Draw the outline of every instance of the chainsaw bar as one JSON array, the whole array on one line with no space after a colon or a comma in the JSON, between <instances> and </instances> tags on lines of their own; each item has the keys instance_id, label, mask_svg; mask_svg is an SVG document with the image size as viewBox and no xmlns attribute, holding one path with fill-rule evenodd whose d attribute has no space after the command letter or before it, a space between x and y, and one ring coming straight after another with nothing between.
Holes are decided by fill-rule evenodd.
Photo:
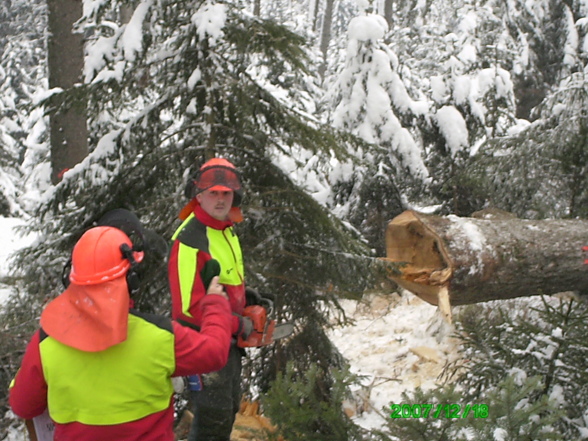
<instances>
[{"instance_id":1,"label":"chainsaw bar","mask_svg":"<svg viewBox=\"0 0 588 441\"><path fill-rule=\"evenodd\" d=\"M287 337L293 333L294 329L294 325L291 323L283 323L281 324L277 324L274 329L272 336L273 341L281 339Z\"/></svg>"}]
</instances>

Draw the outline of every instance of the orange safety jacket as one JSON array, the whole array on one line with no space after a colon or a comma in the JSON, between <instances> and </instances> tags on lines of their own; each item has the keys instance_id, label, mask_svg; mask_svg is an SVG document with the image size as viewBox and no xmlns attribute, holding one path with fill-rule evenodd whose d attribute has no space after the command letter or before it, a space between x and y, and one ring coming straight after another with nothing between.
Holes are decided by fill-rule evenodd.
<instances>
[{"instance_id":1,"label":"orange safety jacket","mask_svg":"<svg viewBox=\"0 0 588 441\"><path fill-rule=\"evenodd\" d=\"M245 304L244 268L241 248L239 240L234 231L232 220L221 221L212 217L202 209L200 205L196 205L193 211L178 228L173 236L168 265L169 284L172 298L172 318L199 327L202 320L202 313L201 302L207 292L202 279L201 272L208 261L215 258L220 264L221 270L219 278L229 298L231 308L234 314L232 329L234 335L238 334L241 325L238 315L242 314Z\"/></svg>"}]
</instances>

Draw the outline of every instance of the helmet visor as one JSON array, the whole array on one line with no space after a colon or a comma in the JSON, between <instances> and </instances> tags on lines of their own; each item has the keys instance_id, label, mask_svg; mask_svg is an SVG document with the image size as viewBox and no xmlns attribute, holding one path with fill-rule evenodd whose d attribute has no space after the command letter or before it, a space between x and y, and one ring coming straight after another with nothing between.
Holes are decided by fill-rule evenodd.
<instances>
[{"instance_id":1,"label":"helmet visor","mask_svg":"<svg viewBox=\"0 0 588 441\"><path fill-rule=\"evenodd\" d=\"M211 189L238 192L241 190L241 183L238 174L235 169L218 165L208 167L201 171L197 177L196 182L196 186L199 192Z\"/></svg>"}]
</instances>

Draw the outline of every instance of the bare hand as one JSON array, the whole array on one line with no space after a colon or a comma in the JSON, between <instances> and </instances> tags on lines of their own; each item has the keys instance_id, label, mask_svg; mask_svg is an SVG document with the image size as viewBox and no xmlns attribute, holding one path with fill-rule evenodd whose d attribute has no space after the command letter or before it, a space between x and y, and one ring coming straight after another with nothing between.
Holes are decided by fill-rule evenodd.
<instances>
[{"instance_id":1,"label":"bare hand","mask_svg":"<svg viewBox=\"0 0 588 441\"><path fill-rule=\"evenodd\" d=\"M211 295L212 294L216 295L220 295L227 299L229 298L224 290L224 288L219 282L219 278L220 277L216 276L214 277L213 277L210 283L207 291L207 295Z\"/></svg>"}]
</instances>

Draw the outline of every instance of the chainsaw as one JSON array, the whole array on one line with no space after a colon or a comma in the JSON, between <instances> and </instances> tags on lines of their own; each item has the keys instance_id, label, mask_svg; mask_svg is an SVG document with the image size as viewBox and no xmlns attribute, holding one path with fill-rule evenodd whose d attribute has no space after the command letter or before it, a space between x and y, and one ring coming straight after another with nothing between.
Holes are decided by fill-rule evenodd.
<instances>
[{"instance_id":1,"label":"chainsaw","mask_svg":"<svg viewBox=\"0 0 588 441\"><path fill-rule=\"evenodd\" d=\"M293 333L294 328L293 324L289 323L276 324L275 320L270 317L273 315L273 301L264 297L258 305L250 305L245 307L242 316L250 319L253 325L253 331L245 338L238 336L237 346L242 348L253 347L260 347L270 345L275 341L286 337Z\"/></svg>"}]
</instances>

